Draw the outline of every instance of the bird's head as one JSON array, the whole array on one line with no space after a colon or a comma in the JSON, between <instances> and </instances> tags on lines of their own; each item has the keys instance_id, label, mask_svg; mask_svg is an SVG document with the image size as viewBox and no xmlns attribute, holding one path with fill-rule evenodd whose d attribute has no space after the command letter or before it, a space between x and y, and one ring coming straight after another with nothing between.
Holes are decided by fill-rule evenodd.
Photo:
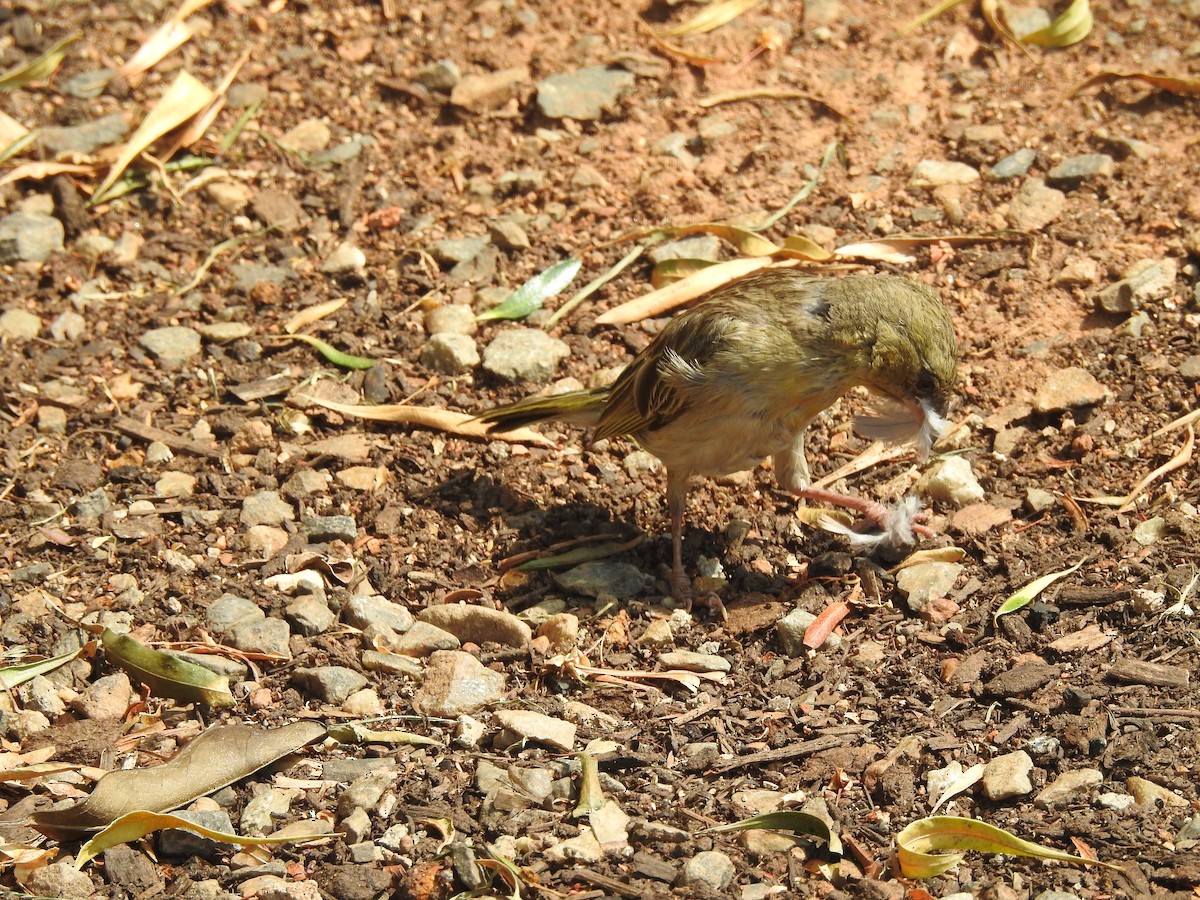
<instances>
[{"instance_id":1,"label":"bird's head","mask_svg":"<svg viewBox=\"0 0 1200 900\"><path fill-rule=\"evenodd\" d=\"M865 301L873 306L874 329L868 329L865 382L870 389L899 404L908 414L908 438L915 433L923 456L945 428L946 416L957 378L957 351L953 323L946 309L931 289L918 283L899 278L875 276L876 284Z\"/></svg>"}]
</instances>

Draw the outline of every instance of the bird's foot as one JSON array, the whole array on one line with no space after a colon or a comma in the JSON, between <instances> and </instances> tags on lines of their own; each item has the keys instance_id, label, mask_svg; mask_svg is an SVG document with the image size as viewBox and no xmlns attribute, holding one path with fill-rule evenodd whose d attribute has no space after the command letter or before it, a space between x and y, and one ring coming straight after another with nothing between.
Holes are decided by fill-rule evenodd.
<instances>
[{"instance_id":1,"label":"bird's foot","mask_svg":"<svg viewBox=\"0 0 1200 900\"><path fill-rule=\"evenodd\" d=\"M863 510L862 524L873 526L875 530L889 534L898 530L902 534L905 530L915 537L929 539L935 537L935 532L924 523L929 522L929 515L916 509L907 497L891 508L877 501L869 501ZM907 543L915 543L914 539Z\"/></svg>"},{"instance_id":2,"label":"bird's foot","mask_svg":"<svg viewBox=\"0 0 1200 900\"><path fill-rule=\"evenodd\" d=\"M922 538L931 538L935 533L924 524L929 518L919 509L919 503L915 497L909 496L890 507L878 502L825 490L808 488L799 492L801 496L810 501L838 506L858 513L863 518L853 529L842 527L834 529L844 534L856 545L900 551L913 546Z\"/></svg>"},{"instance_id":3,"label":"bird's foot","mask_svg":"<svg viewBox=\"0 0 1200 900\"><path fill-rule=\"evenodd\" d=\"M728 613L719 595L712 591L694 592L690 579L682 569L668 569L664 566L663 575L670 585L672 597L683 606L684 610L690 613L695 605L708 608L717 614L723 623L728 621Z\"/></svg>"}]
</instances>

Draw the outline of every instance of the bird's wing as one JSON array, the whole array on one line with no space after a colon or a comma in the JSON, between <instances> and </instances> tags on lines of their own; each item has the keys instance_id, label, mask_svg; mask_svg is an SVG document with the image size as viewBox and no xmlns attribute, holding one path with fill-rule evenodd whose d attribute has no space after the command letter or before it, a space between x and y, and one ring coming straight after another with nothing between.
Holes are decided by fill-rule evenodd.
<instances>
[{"instance_id":1,"label":"bird's wing","mask_svg":"<svg viewBox=\"0 0 1200 900\"><path fill-rule=\"evenodd\" d=\"M612 386L607 405L592 436L594 440L660 428L675 418L689 406L697 392L702 391L711 378L705 364L721 349L729 322L728 317L719 311L696 307L671 322L622 374Z\"/></svg>"}]
</instances>

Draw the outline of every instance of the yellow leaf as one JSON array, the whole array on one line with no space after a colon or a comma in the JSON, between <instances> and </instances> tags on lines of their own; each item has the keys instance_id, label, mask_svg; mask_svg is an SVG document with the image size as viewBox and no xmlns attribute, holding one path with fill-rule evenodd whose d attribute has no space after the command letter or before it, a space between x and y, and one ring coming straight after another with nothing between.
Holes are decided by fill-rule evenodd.
<instances>
[{"instance_id":1,"label":"yellow leaf","mask_svg":"<svg viewBox=\"0 0 1200 900\"><path fill-rule=\"evenodd\" d=\"M993 617L994 622L1001 616L1023 608L1054 582L1076 571L1085 561L1081 560L1073 566L1065 570L1048 574L1029 583L1011 595L996 612Z\"/></svg>"},{"instance_id":2,"label":"yellow leaf","mask_svg":"<svg viewBox=\"0 0 1200 900\"><path fill-rule=\"evenodd\" d=\"M1047 27L1019 37L1023 43L1046 47L1059 48L1069 46L1085 39L1092 29L1094 21L1088 0L1073 0L1069 7Z\"/></svg>"},{"instance_id":3,"label":"yellow leaf","mask_svg":"<svg viewBox=\"0 0 1200 900\"><path fill-rule=\"evenodd\" d=\"M1200 79L1141 72L1105 70L1089 78L1079 85L1070 95L1074 97L1091 86L1115 80L1137 80L1176 95L1200 96Z\"/></svg>"},{"instance_id":4,"label":"yellow leaf","mask_svg":"<svg viewBox=\"0 0 1200 900\"><path fill-rule=\"evenodd\" d=\"M897 34L904 35L918 28L929 21L963 2L963 0L943 0L930 9L911 20L897 29Z\"/></svg>"},{"instance_id":5,"label":"yellow leaf","mask_svg":"<svg viewBox=\"0 0 1200 900\"><path fill-rule=\"evenodd\" d=\"M659 30L658 35L665 37L675 37L707 33L733 20L745 12L760 4L763 0L720 0L711 4L692 18L682 23Z\"/></svg>"}]
</instances>

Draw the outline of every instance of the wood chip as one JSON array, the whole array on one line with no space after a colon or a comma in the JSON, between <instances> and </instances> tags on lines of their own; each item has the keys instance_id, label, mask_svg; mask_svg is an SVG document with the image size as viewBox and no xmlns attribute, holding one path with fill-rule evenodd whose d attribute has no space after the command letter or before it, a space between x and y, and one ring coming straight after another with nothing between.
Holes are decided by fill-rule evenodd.
<instances>
[{"instance_id":1,"label":"wood chip","mask_svg":"<svg viewBox=\"0 0 1200 900\"><path fill-rule=\"evenodd\" d=\"M1189 684L1190 674L1187 669L1179 666L1151 663L1133 659L1117 660L1108 670L1108 676L1121 682L1172 688L1184 688Z\"/></svg>"}]
</instances>

